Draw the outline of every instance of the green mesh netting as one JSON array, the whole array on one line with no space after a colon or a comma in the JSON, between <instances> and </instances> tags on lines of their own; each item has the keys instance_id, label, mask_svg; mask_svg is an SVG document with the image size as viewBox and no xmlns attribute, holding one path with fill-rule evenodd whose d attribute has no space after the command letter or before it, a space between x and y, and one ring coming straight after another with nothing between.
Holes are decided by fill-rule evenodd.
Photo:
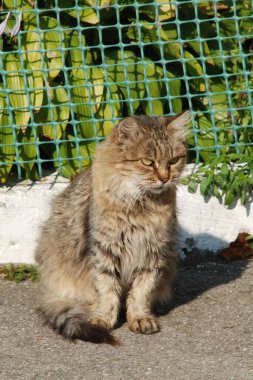
<instances>
[{"instance_id":1,"label":"green mesh netting","mask_svg":"<svg viewBox=\"0 0 253 380\"><path fill-rule=\"evenodd\" d=\"M253 1L198 1L68 0L3 0L0 21L0 64L1 68L0 101L0 182L4 182L11 173L17 174L19 178L37 178L42 176L45 169L58 169L62 175L71 177L90 163L96 144L108 134L117 121L128 115L138 114L159 115L174 115L189 107L193 115L192 133L189 138L189 161L208 162L218 155L229 153L252 154L253 138L252 118L253 50Z\"/></svg>"}]
</instances>

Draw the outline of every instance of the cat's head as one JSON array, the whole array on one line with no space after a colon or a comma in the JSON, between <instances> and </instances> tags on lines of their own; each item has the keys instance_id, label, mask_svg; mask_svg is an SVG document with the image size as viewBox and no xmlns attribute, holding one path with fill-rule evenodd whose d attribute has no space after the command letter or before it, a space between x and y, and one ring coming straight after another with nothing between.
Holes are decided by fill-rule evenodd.
<instances>
[{"instance_id":1,"label":"cat's head","mask_svg":"<svg viewBox=\"0 0 253 380\"><path fill-rule=\"evenodd\" d=\"M117 149L111 151L113 164L114 168L114 174L111 179L111 186L120 197L136 197L142 193L150 193L159 194L177 183L180 173L184 167L186 154L186 138L188 131L187 126L191 118L191 114L187 111L175 117L158 117L138 116L125 118L113 131L109 139L109 144L113 144ZM110 155L110 151L106 152Z\"/></svg>"}]
</instances>

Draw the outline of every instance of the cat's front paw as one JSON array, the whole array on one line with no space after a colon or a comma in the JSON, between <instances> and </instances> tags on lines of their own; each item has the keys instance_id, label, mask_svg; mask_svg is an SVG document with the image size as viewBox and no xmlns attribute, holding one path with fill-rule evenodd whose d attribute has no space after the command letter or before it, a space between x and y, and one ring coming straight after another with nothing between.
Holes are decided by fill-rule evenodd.
<instances>
[{"instance_id":1,"label":"cat's front paw","mask_svg":"<svg viewBox=\"0 0 253 380\"><path fill-rule=\"evenodd\" d=\"M141 317L139 318L134 318L129 321L128 324L130 330L136 333L148 334L152 334L160 331L160 328L158 323L156 319L152 317Z\"/></svg>"}]
</instances>

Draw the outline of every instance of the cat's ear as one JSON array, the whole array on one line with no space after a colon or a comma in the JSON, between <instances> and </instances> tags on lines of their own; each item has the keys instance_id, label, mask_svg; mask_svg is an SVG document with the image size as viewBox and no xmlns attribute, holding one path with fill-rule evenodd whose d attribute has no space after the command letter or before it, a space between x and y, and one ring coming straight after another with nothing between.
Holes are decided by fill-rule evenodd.
<instances>
[{"instance_id":1,"label":"cat's ear","mask_svg":"<svg viewBox=\"0 0 253 380\"><path fill-rule=\"evenodd\" d=\"M190 111L187 110L180 114L174 117L173 119L169 118L168 127L167 125L168 130L173 130L173 131L177 138L181 140L185 140L187 137L189 133L189 125L192 118L191 115Z\"/></svg>"},{"instance_id":2,"label":"cat's ear","mask_svg":"<svg viewBox=\"0 0 253 380\"><path fill-rule=\"evenodd\" d=\"M138 123L137 123L135 118L131 117L126 117L128 118L123 119L115 129L115 141L120 144L123 144L127 142L136 140L139 136L141 132Z\"/></svg>"}]
</instances>

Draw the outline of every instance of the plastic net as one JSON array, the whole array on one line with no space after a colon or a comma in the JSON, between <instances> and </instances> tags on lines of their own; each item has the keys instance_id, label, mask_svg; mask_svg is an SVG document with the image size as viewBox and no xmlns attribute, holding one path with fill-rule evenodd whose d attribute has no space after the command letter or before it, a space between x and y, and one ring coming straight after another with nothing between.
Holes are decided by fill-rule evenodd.
<instances>
[{"instance_id":1,"label":"plastic net","mask_svg":"<svg viewBox=\"0 0 253 380\"><path fill-rule=\"evenodd\" d=\"M208 162L220 155L230 153L252 155L253 138L252 117L253 110L252 101L253 1L154 1L68 0L64 1L50 0L3 0L2 5L0 31L0 64L1 70L0 93L0 175L2 183L13 173L20 178L40 178L46 169L57 169L61 174L70 177L89 165L97 143L108 135L115 124L125 116L137 114L158 115L173 115L190 108L193 116L192 130L189 141L189 162Z\"/></svg>"}]
</instances>

